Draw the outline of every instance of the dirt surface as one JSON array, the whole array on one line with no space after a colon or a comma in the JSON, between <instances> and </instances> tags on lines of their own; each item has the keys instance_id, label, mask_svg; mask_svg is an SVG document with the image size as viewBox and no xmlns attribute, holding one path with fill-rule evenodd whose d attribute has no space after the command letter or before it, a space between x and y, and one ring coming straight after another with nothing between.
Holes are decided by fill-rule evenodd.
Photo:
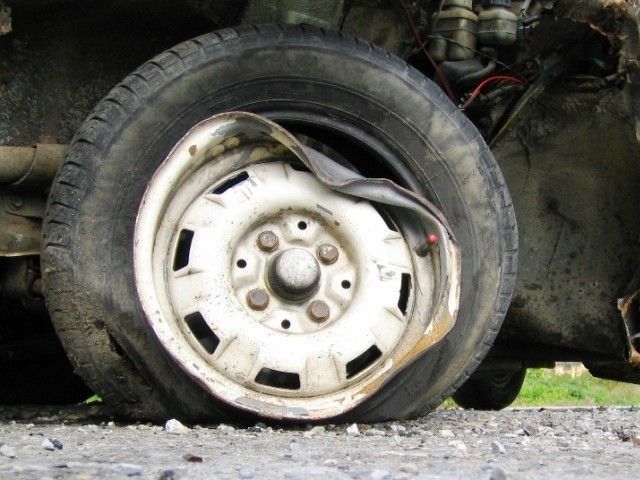
<instances>
[{"instance_id":1,"label":"dirt surface","mask_svg":"<svg viewBox=\"0 0 640 480\"><path fill-rule=\"evenodd\" d=\"M372 479L535 478L640 478L637 468L640 458L640 409L538 409L486 412L442 410L416 421L370 425L346 425L284 430L263 425L242 428L223 425L186 427L174 420L165 425L124 425L100 419L101 410L94 408L46 412L27 409L0 410L0 478L23 479L67 478L74 479L109 478L147 478L151 479L210 478Z\"/></svg>"}]
</instances>

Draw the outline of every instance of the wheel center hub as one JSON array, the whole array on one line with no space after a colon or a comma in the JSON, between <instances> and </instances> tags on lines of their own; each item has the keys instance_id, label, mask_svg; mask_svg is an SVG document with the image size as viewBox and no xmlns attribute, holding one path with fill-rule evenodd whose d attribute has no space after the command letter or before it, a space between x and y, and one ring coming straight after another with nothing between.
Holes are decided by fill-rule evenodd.
<instances>
[{"instance_id":1,"label":"wheel center hub","mask_svg":"<svg viewBox=\"0 0 640 480\"><path fill-rule=\"evenodd\" d=\"M268 281L269 285L274 292L281 297L288 300L299 301L308 298L316 292L320 282L320 267L314 256L306 250L301 248L291 248L282 252L275 257L268 272Z\"/></svg>"}]
</instances>

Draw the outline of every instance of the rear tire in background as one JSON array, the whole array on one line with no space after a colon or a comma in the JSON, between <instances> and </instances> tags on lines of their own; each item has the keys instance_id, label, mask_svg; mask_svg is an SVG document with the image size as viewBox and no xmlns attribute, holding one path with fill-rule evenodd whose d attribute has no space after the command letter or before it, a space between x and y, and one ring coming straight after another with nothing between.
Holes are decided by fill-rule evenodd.
<instances>
[{"instance_id":1,"label":"rear tire in background","mask_svg":"<svg viewBox=\"0 0 640 480\"><path fill-rule=\"evenodd\" d=\"M365 42L313 28L264 26L219 31L179 45L148 62L113 89L88 118L78 132L51 191L44 229L42 264L45 296L57 331L76 370L116 413L131 418L180 418L186 420L241 420L243 412L210 394L172 359L159 343L146 318L136 290L133 258L135 225L142 198L151 178L175 145L194 125L222 111L241 110L259 113L301 136L352 162L367 177L385 176L427 197L439 207L453 228L462 254L462 278L459 315L453 330L441 341L352 408L332 421L372 421L411 417L436 407L472 374L492 344L508 307L515 281L517 248L517 227L509 194L498 166L479 133L434 84L400 60ZM255 421L255 413L245 417Z\"/></svg>"},{"instance_id":2,"label":"rear tire in background","mask_svg":"<svg viewBox=\"0 0 640 480\"><path fill-rule=\"evenodd\" d=\"M456 403L463 408L481 410L500 410L507 407L514 402L518 396L524 382L527 369L523 368L518 370L501 370L481 371L477 372L473 375L454 393L453 398Z\"/></svg>"}]
</instances>

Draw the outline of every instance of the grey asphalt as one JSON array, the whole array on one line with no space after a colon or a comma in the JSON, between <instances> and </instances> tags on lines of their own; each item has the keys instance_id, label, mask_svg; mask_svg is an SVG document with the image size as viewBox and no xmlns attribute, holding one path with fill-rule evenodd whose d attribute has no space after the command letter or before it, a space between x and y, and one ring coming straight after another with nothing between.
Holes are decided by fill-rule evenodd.
<instances>
[{"instance_id":1,"label":"grey asphalt","mask_svg":"<svg viewBox=\"0 0 640 480\"><path fill-rule=\"evenodd\" d=\"M510 409L499 412L440 410L417 420L369 425L344 425L295 429L286 429L258 424L247 429L228 425L182 426L176 422L166 425L130 425L111 422L82 409L45 413L29 410L0 411L0 478L5 479L183 479L269 479L273 478L310 479L521 479L540 478L577 479L640 478L640 409L636 408Z\"/></svg>"}]
</instances>

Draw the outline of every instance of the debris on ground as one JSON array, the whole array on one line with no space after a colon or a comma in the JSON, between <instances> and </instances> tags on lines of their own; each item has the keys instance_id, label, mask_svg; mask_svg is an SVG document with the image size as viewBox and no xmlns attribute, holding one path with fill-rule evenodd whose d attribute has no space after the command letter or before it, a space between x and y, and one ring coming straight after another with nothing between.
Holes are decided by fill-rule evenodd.
<instances>
[{"instance_id":1,"label":"debris on ground","mask_svg":"<svg viewBox=\"0 0 640 480\"><path fill-rule=\"evenodd\" d=\"M16 453L14 449L9 446L5 444L1 444L0 447L0 455L10 458L14 458L16 457Z\"/></svg>"},{"instance_id":2,"label":"debris on ground","mask_svg":"<svg viewBox=\"0 0 640 480\"><path fill-rule=\"evenodd\" d=\"M109 418L96 423L89 419L79 422L76 411L73 422L67 422L64 416L33 417L23 422L0 419L0 478L27 480L34 478L144 478L165 480L218 478L234 480L270 478L388 480L477 478L498 480L534 478L627 479L636 477L640 437L640 408L577 408L573 409L510 409L498 412L442 409L422 418L403 422L306 427L248 427L222 425L187 427L176 420L164 425L108 425ZM64 441L64 449L56 449L54 441ZM165 434L176 428L183 433L179 435ZM519 432L525 427L529 435Z\"/></svg>"},{"instance_id":3,"label":"debris on ground","mask_svg":"<svg viewBox=\"0 0 640 480\"><path fill-rule=\"evenodd\" d=\"M204 459L200 456L189 453L185 453L182 457L185 461L195 463L202 463Z\"/></svg>"},{"instance_id":4,"label":"debris on ground","mask_svg":"<svg viewBox=\"0 0 640 480\"><path fill-rule=\"evenodd\" d=\"M346 433L351 436L356 436L360 434L360 432L357 424L354 423L346 428Z\"/></svg>"},{"instance_id":5,"label":"debris on ground","mask_svg":"<svg viewBox=\"0 0 640 480\"><path fill-rule=\"evenodd\" d=\"M165 423L164 430L169 433L180 434L185 434L190 432L191 430L179 421L175 419L170 419Z\"/></svg>"}]
</instances>

